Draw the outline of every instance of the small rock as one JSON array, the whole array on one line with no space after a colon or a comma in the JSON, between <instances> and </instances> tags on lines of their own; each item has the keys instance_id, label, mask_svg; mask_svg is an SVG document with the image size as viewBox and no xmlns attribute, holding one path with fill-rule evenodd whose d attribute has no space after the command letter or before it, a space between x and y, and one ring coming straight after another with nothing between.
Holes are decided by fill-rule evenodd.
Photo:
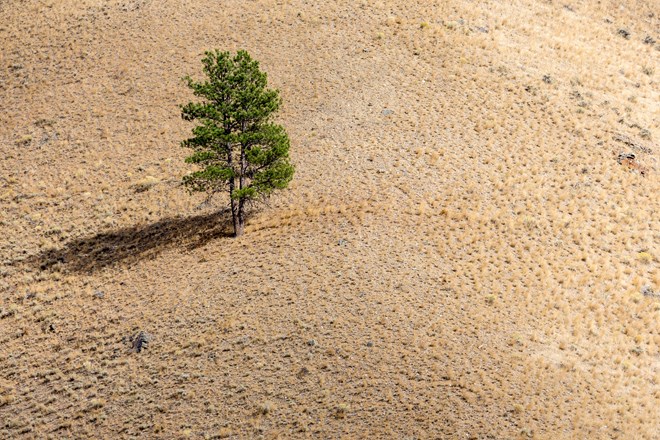
<instances>
[{"instance_id":1,"label":"small rock","mask_svg":"<svg viewBox=\"0 0 660 440\"><path fill-rule=\"evenodd\" d=\"M625 39L629 39L631 34L629 33L631 32L626 29L621 28L617 30L617 34L625 38Z\"/></svg>"},{"instance_id":2,"label":"small rock","mask_svg":"<svg viewBox=\"0 0 660 440\"><path fill-rule=\"evenodd\" d=\"M550 75L544 75L542 79L544 83L549 84L551 84L553 81Z\"/></svg>"},{"instance_id":3,"label":"small rock","mask_svg":"<svg viewBox=\"0 0 660 440\"><path fill-rule=\"evenodd\" d=\"M393 110L389 109L383 109L381 113L383 114L381 115L387 116L391 115L395 112Z\"/></svg>"},{"instance_id":4,"label":"small rock","mask_svg":"<svg viewBox=\"0 0 660 440\"><path fill-rule=\"evenodd\" d=\"M373 345L374 345L372 341L368 341L366 344L367 347L373 347Z\"/></svg>"},{"instance_id":5,"label":"small rock","mask_svg":"<svg viewBox=\"0 0 660 440\"><path fill-rule=\"evenodd\" d=\"M95 298L102 299L104 298L105 294L104 292L100 290L96 290L93 295L94 295Z\"/></svg>"},{"instance_id":6,"label":"small rock","mask_svg":"<svg viewBox=\"0 0 660 440\"><path fill-rule=\"evenodd\" d=\"M645 285L647 286L643 286L641 290L642 295L649 297L660 297L660 294L656 294L653 290L651 286Z\"/></svg>"},{"instance_id":7,"label":"small rock","mask_svg":"<svg viewBox=\"0 0 660 440\"><path fill-rule=\"evenodd\" d=\"M308 347L309 346L316 346L317 342L313 339L309 340L307 342Z\"/></svg>"},{"instance_id":8,"label":"small rock","mask_svg":"<svg viewBox=\"0 0 660 440\"><path fill-rule=\"evenodd\" d=\"M620 134L613 135L614 140L621 142L634 149L642 152L648 154L654 154L652 149L637 142L633 139L628 136Z\"/></svg>"},{"instance_id":9,"label":"small rock","mask_svg":"<svg viewBox=\"0 0 660 440\"><path fill-rule=\"evenodd\" d=\"M635 160L636 157L634 153L619 153L619 154L617 158L618 163L621 164L625 160Z\"/></svg>"},{"instance_id":10,"label":"small rock","mask_svg":"<svg viewBox=\"0 0 660 440\"><path fill-rule=\"evenodd\" d=\"M146 348L148 344L151 340L151 335L143 331L140 331L132 337L131 346L132 351L139 353Z\"/></svg>"},{"instance_id":11,"label":"small rock","mask_svg":"<svg viewBox=\"0 0 660 440\"><path fill-rule=\"evenodd\" d=\"M338 245L341 246L345 246L347 243L348 242L344 239L340 239L339 241L338 239Z\"/></svg>"},{"instance_id":12,"label":"small rock","mask_svg":"<svg viewBox=\"0 0 660 440\"><path fill-rule=\"evenodd\" d=\"M644 44L653 45L655 44L655 40L650 36L646 36L643 41Z\"/></svg>"}]
</instances>

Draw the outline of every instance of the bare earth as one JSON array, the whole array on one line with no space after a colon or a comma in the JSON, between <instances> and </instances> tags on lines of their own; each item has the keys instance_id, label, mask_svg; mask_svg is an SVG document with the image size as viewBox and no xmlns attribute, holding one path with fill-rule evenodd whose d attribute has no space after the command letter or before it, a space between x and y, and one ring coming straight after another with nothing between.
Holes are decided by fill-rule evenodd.
<instances>
[{"instance_id":1,"label":"bare earth","mask_svg":"<svg viewBox=\"0 0 660 440\"><path fill-rule=\"evenodd\" d=\"M643 439L660 439L660 155L660 8L657 0L617 2L530 0L499 1L111 0L4 0L0 10L0 439L148 438ZM191 169L179 144L193 126L181 119L178 106L193 98L181 79L186 74L199 78L204 49L249 50L285 100L277 120L288 128L297 172L291 187L251 215L245 237L231 239L223 201L189 196L179 182ZM146 349L131 350L134 336L146 332Z\"/></svg>"}]
</instances>

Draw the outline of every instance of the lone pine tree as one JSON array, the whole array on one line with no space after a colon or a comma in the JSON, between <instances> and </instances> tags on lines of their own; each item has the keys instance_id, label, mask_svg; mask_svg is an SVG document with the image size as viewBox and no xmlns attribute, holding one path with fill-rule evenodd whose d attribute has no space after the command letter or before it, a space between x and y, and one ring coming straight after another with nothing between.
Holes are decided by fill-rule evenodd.
<instances>
[{"instance_id":1,"label":"lone pine tree","mask_svg":"<svg viewBox=\"0 0 660 440\"><path fill-rule=\"evenodd\" d=\"M210 195L221 192L229 194L235 236L241 236L244 231L246 204L263 199L277 189L286 188L294 173L294 168L289 162L289 137L282 126L271 123L271 117L278 109L281 102L278 90L267 89L267 74L260 71L258 62L252 59L246 51L238 51L233 57L229 52L206 51L202 62L206 80L198 82L188 77L184 78L196 97L202 98L202 102L191 102L182 107L182 118L188 121L198 120L202 123L192 130L193 137L183 141L182 146L193 149L194 153L186 159L186 163L198 164L202 168L187 175L182 180L189 190L206 192Z\"/></svg>"}]
</instances>

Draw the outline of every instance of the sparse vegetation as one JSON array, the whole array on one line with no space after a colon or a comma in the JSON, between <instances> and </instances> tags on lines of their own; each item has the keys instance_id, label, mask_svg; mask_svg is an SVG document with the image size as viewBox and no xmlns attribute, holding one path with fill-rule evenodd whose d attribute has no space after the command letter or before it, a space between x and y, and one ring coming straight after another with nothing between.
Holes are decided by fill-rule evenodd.
<instances>
[{"instance_id":1,"label":"sparse vegetation","mask_svg":"<svg viewBox=\"0 0 660 440\"><path fill-rule=\"evenodd\" d=\"M514 438L657 439L660 398L660 271L657 86L659 43L641 44L646 34L657 38L648 2L576 2L568 9L560 2L373 1L223 1L197 0L193 2L7 0L0 7L0 34L3 44L0 67L0 401L0 438L351 438ZM195 99L181 83L181 72L193 73L209 44L220 44L233 54L242 46L258 59L270 83L285 99L277 116L292 141L291 160L299 170L287 189L268 198L268 209L253 211L241 240L231 240L232 217L201 193L189 194L179 181L195 167L182 159L193 151L174 148L195 125L178 118L175 105ZM154 334L154 342L138 354L130 350L138 329ZM632 33L629 41L615 34L623 26ZM153 179L158 181L141 192L136 185ZM229 205L227 192L218 201Z\"/></svg>"}]
</instances>

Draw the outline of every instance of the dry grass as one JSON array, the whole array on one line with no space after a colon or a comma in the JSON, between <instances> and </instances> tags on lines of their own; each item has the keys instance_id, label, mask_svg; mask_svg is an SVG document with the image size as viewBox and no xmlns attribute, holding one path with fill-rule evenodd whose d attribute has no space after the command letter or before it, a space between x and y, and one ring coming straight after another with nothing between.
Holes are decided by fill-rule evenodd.
<instances>
[{"instance_id":1,"label":"dry grass","mask_svg":"<svg viewBox=\"0 0 660 440\"><path fill-rule=\"evenodd\" d=\"M652 3L514 1L510 2L297 1L33 1L0 3L0 147L0 261L0 437L7 438L330 438L657 438L660 391L658 168L659 107L657 21ZM198 72L201 52L213 48L246 49L258 59L285 100L280 120L288 128L298 172L291 188L251 215L245 237L228 239L226 214L200 197L189 197L177 182L189 170L177 145L192 127L179 118L177 105L191 99L180 78ZM148 346L138 354L131 348L131 337L141 330L151 335ZM634 153L634 162L617 160L621 153Z\"/></svg>"}]
</instances>

